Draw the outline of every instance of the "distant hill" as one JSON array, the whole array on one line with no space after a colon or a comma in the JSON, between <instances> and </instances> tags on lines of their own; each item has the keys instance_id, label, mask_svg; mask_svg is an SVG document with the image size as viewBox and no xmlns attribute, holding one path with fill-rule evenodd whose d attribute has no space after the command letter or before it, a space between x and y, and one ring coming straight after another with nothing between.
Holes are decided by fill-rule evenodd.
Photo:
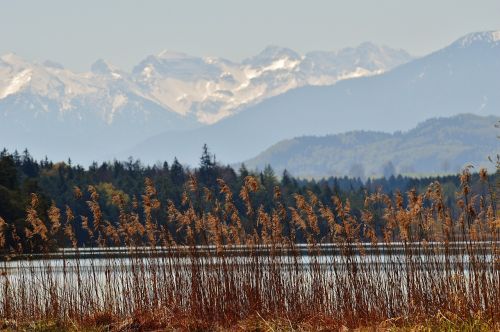
<instances>
[{"instance_id":1,"label":"distant hill","mask_svg":"<svg viewBox=\"0 0 500 332\"><path fill-rule=\"evenodd\" d=\"M468 114L445 118L437 118L428 120L420 124L415 128L403 133L399 132L392 134L368 131L354 131L341 134L318 137L308 136L281 141L250 160L244 161L248 169L262 168L269 163L276 170L281 172L286 168L293 176L306 177L350 176L361 177L400 174L431 174L456 172L469 163L475 166L495 166L487 160L488 155L494 157L500 152L500 141L496 137L500 131L493 126L500 121L500 117L489 116L484 117Z\"/></svg>"},{"instance_id":2,"label":"distant hill","mask_svg":"<svg viewBox=\"0 0 500 332\"><path fill-rule=\"evenodd\" d=\"M481 115L500 115L500 32L481 32L467 35L445 48L424 57L411 61L381 75L344 80L330 86L299 88L266 100L216 124L181 133L164 133L153 137L123 153L123 158L132 155L147 161L154 161L176 157L191 164L197 163L201 147L205 142L216 153L219 160L232 163L248 159L281 140L306 135L325 135L357 130L369 130L389 132L411 129L421 122L434 117L445 117L465 113Z\"/></svg>"}]
</instances>

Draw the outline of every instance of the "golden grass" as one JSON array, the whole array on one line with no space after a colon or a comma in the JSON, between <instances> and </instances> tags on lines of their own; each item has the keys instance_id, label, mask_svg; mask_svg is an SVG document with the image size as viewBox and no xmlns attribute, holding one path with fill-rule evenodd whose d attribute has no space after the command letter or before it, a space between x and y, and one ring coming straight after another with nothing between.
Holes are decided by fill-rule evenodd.
<instances>
[{"instance_id":1,"label":"golden grass","mask_svg":"<svg viewBox=\"0 0 500 332\"><path fill-rule=\"evenodd\" d=\"M90 216L75 216L69 207L59 208L52 204L44 221L38 212L38 198L33 194L26 218L28 225L23 234L28 240L28 248L12 247L4 256L0 286L0 315L4 329L52 331L67 330L108 330L112 331L149 330L213 330L294 331L359 329L432 331L445 329L478 331L497 329L500 322L500 218L497 209L496 188L489 184L487 174L481 170L481 180L486 190L479 194L471 193L470 174L467 169L461 176L461 190L457 195L457 214L445 205L440 185L434 182L424 194L411 191L405 195L397 193L392 197L379 192L366 197L365 208L359 218L351 209L349 202L333 196L331 204L322 204L312 192L295 196L294 206L285 206L279 188L275 188L273 207L267 211L261 206L255 206L252 197L259 189L258 179L248 176L236 200L224 181L218 180L218 191L201 188L193 176L188 181L181 206L159 201L152 181L146 178L144 195L128 204L119 194L113 199L120 217L112 223L103 217L99 204L99 194L93 186L88 187ZM5 239L19 239L17 231L0 218L0 244L6 245ZM86 231L93 250L77 245L75 230L76 222ZM159 209L167 210L168 220L157 220ZM55 254L50 250L57 245L72 248ZM75 200L84 197L80 189L75 188ZM238 213L237 203L244 207L245 213ZM29 256L28 251L42 253Z\"/></svg>"}]
</instances>

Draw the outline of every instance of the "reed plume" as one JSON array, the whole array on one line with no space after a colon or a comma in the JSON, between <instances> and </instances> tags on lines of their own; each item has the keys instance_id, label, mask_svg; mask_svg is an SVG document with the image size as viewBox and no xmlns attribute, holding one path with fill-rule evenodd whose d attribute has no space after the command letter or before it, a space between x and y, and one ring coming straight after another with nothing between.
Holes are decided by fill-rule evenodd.
<instances>
[{"instance_id":1,"label":"reed plume","mask_svg":"<svg viewBox=\"0 0 500 332\"><path fill-rule=\"evenodd\" d=\"M104 216L99 204L100 196L95 186L88 186L88 196L74 187L74 198L89 208L89 214L76 217L68 205L60 209L53 200L47 212L40 211L39 198L34 193L26 212L26 228L23 234L29 241L34 257L18 255L18 260L5 261L0 292L0 317L15 317L19 323L36 320L55 321L66 329L72 324L82 327L104 326L112 330L156 330L165 329L204 330L235 329L249 322L287 322L286 329L333 330L364 327L381 328L402 327L424 321L441 323L445 321L475 322L479 320L491 329L499 328L500 320L500 258L499 241L500 219L497 211L495 191L486 171L481 170L479 176L482 191L475 193L470 169L460 174L460 190L457 194L455 207L448 206L441 185L433 181L425 191L396 192L390 195L379 191L366 195L363 209L354 209L349 198L334 195L330 201L323 201L312 191L294 195L291 203L286 200L279 185L268 190L254 176L246 176L238 193L220 178L213 187L205 188L194 175L188 178L180 205L168 200L163 202L151 179L145 177L143 194L128 200L118 192L111 198L118 220ZM14 225L0 219L0 248L6 248L7 242L22 243ZM260 199L264 194L272 198L268 203ZM18 253L29 248L10 248ZM254 329L270 328L255 324ZM80 227L87 236L78 233Z\"/></svg>"}]
</instances>

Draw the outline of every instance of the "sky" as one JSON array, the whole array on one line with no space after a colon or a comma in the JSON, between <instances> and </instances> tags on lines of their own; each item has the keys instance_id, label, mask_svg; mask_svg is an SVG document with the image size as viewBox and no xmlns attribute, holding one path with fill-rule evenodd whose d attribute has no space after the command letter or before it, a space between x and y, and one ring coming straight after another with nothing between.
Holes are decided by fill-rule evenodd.
<instances>
[{"instance_id":1,"label":"sky","mask_svg":"<svg viewBox=\"0 0 500 332\"><path fill-rule=\"evenodd\" d=\"M32 61L53 60L75 71L87 71L92 63L101 58L125 70L129 70L148 55L158 53L163 50L173 50L201 56L216 56L238 61L248 56L255 55L268 45L277 45L291 48L303 54L315 50L334 50L368 41L397 48L402 48L417 56L424 55L447 45L456 39L470 32L500 29L500 0L420 0L416 1L396 0L351 0L347 1L325 0L296 1L292 0L256 0L248 1L226 0L172 0L168 1L150 0L146 1L132 0L43 0L0 0L0 54L11 52Z\"/></svg>"}]
</instances>

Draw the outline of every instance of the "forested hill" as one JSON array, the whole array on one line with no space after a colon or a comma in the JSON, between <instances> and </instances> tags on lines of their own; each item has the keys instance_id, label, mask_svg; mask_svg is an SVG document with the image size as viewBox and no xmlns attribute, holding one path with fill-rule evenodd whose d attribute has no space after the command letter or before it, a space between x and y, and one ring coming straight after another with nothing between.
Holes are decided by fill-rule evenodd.
<instances>
[{"instance_id":1,"label":"forested hill","mask_svg":"<svg viewBox=\"0 0 500 332\"><path fill-rule=\"evenodd\" d=\"M290 139L279 142L252 159L245 162L248 168L262 169L269 163L279 172L286 169L295 176L320 178L332 175L345 175L362 178L388 176L395 174L409 174L413 175L455 173L468 164L493 168L494 164L488 161L488 156L495 157L499 151L500 141L496 137L500 131L494 126L500 119L496 116L480 116L469 114L465 114L446 118L430 119L420 124L415 128L404 133L399 132L392 134L368 131L354 131L341 134L317 137L307 136Z\"/></svg>"},{"instance_id":2,"label":"forested hill","mask_svg":"<svg viewBox=\"0 0 500 332\"><path fill-rule=\"evenodd\" d=\"M83 216L90 215L90 208L91 192L97 193L103 220L115 223L119 221L119 211L115 200L117 196L125 203L134 207L140 216L144 212L141 208L147 178L152 180L160 206L154 217L160 223L167 222L166 211L167 203L170 199L176 206L182 206L183 197L188 179L195 179L200 189L200 197L207 195L206 187L222 203L224 199L217 179L223 179L233 193L236 207L241 213L247 209L239 194L245 179L249 175L254 175L257 180L259 189L252 196L253 205L268 211L272 209L276 186L281 188L281 200L290 207L295 203L294 194L306 194L310 191L318 197L319 201L331 204L332 196L338 196L343 199L349 199L353 213L359 216L367 192L373 192L381 188L388 193L398 190L405 192L413 187L422 193L432 181L439 181L450 205L455 199L455 193L459 190L460 182L458 176L414 179L400 176L363 182L358 178L330 178L319 181L297 180L285 172L277 176L269 165L260 173L249 172L243 165L239 170L217 164L205 148L198 168L194 169L186 168L175 159L171 164L166 162L161 165L151 166L144 166L138 161L116 162L99 164L95 163L87 169L64 162L54 163L47 160L37 161L32 158L27 151L21 154L4 151L0 153L0 216L10 228L14 225L22 239L26 225L26 212L32 199L32 192L38 195L37 212L43 222L49 220L48 212L51 206L59 207L63 221L68 217L65 212L68 207L75 217L74 221L78 240L84 244L86 240L86 232L82 229ZM250 220L241 220L245 225L250 227ZM14 243L14 239L7 239L8 243ZM480 187L475 190L486 190Z\"/></svg>"}]
</instances>

